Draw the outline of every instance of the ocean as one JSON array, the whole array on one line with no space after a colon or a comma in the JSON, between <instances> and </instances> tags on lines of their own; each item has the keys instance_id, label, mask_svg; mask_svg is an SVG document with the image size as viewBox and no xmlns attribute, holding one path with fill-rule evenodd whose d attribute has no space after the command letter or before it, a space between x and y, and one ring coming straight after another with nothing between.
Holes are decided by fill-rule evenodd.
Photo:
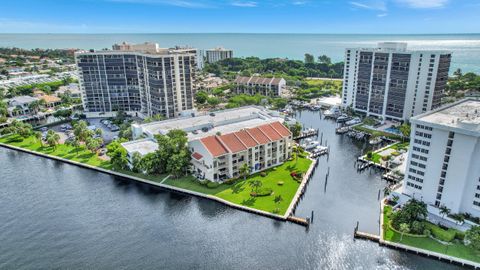
<instances>
[{"instance_id":1,"label":"ocean","mask_svg":"<svg viewBox=\"0 0 480 270\"><path fill-rule=\"evenodd\" d=\"M112 44L124 41L135 43L149 41L158 43L163 47L169 47L177 45L186 45L202 49L206 49L221 46L234 50L234 55L238 57L256 56L262 58L278 57L302 60L305 53L310 53L316 56L326 54L334 61L342 61L345 48L358 47L374 47L378 42L387 41L398 41L407 42L409 49L422 50L447 50L453 52L450 73L459 68L466 72L475 72L480 73L480 34L397 35L370 35L348 34L0 34L0 47L18 47L27 49L38 48L69 48L94 49L111 48Z\"/></svg>"}]
</instances>

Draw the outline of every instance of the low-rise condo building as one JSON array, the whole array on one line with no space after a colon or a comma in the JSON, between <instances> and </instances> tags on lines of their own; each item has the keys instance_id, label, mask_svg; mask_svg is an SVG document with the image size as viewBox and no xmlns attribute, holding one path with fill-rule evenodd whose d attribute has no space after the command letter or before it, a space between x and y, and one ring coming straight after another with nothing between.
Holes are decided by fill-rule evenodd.
<instances>
[{"instance_id":1,"label":"low-rise condo building","mask_svg":"<svg viewBox=\"0 0 480 270\"><path fill-rule=\"evenodd\" d=\"M222 48L224 47L217 47L217 48L205 50L205 55L207 64L208 63L213 63L226 59L232 58L233 56L233 50Z\"/></svg>"},{"instance_id":2,"label":"low-rise condo building","mask_svg":"<svg viewBox=\"0 0 480 270\"><path fill-rule=\"evenodd\" d=\"M271 97L276 97L281 96L286 87L286 83L285 79L281 78L269 78L253 76L251 77L246 77L238 76L234 82L235 86L235 90L237 94L243 94L254 95L258 94Z\"/></svg>"},{"instance_id":3,"label":"low-rise condo building","mask_svg":"<svg viewBox=\"0 0 480 270\"><path fill-rule=\"evenodd\" d=\"M255 106L245 107L183 117L144 124L136 124L132 125L133 138L137 140L121 144L127 150L129 158L133 157L133 153L137 152L142 156L157 150L155 135L160 134L166 135L170 130L180 129L187 133L188 145L192 153L192 171L197 178L220 182L229 178L238 177L240 167L243 163L247 163L251 169L252 174L280 164L290 157L293 142L291 133L283 124L283 118L279 117L278 113Z\"/></svg>"},{"instance_id":4,"label":"low-rise condo building","mask_svg":"<svg viewBox=\"0 0 480 270\"><path fill-rule=\"evenodd\" d=\"M87 117L114 116L117 111L123 111L131 115L142 117L160 114L168 118L178 117L182 112L193 109L194 90L193 85L196 67L196 50L187 48L183 49L179 48L166 49L158 47L158 44L148 43L137 45L124 43L113 45L113 50L85 51L75 53L83 105Z\"/></svg>"},{"instance_id":5,"label":"low-rise condo building","mask_svg":"<svg viewBox=\"0 0 480 270\"><path fill-rule=\"evenodd\" d=\"M407 43L379 42L378 48L347 48L345 52L345 58L344 77L342 95L342 106L346 108L350 107L356 111L383 119L406 120L416 115L427 112L440 106L448 78L448 74L452 53L444 51L423 51L417 50L413 51L407 50Z\"/></svg>"},{"instance_id":6,"label":"low-rise condo building","mask_svg":"<svg viewBox=\"0 0 480 270\"><path fill-rule=\"evenodd\" d=\"M241 130L235 132L222 135L213 135L197 140L191 141L189 145L192 152L192 164L194 168L194 174L200 179L207 179L211 181L222 181L231 178L240 176L240 168L246 163L250 168L252 173L261 171L281 164L289 158L291 153L291 147L292 135L289 129L279 122L274 122L255 127Z\"/></svg>"},{"instance_id":7,"label":"low-rise condo building","mask_svg":"<svg viewBox=\"0 0 480 270\"><path fill-rule=\"evenodd\" d=\"M415 117L411 118L412 129L410 147L402 193L416 199L422 200L429 205L438 208L445 205L454 213L469 213L475 216L480 216L480 168L479 164L480 156L480 99L466 99Z\"/></svg>"}]
</instances>

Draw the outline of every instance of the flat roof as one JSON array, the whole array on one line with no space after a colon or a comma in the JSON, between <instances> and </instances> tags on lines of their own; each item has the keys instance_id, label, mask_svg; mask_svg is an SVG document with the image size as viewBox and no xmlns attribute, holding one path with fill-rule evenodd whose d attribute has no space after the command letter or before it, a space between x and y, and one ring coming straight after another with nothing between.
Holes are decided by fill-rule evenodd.
<instances>
[{"instance_id":1,"label":"flat roof","mask_svg":"<svg viewBox=\"0 0 480 270\"><path fill-rule=\"evenodd\" d=\"M415 121L419 121L433 124L438 127L442 127L459 131L472 135L476 135L480 136L480 99L468 98L445 106L435 110L411 118Z\"/></svg>"},{"instance_id":2,"label":"flat roof","mask_svg":"<svg viewBox=\"0 0 480 270\"><path fill-rule=\"evenodd\" d=\"M152 135L161 134L167 134L169 130L178 129L186 131L189 140L192 140L205 137L219 133L224 134L234 132L241 129L250 128L264 124L271 123L278 121L283 122L283 118L272 115L273 112L257 106L248 106L244 107L213 112L193 117L188 117L178 118L138 125L144 132ZM201 131L202 127L209 127L207 132Z\"/></svg>"},{"instance_id":3,"label":"flat roof","mask_svg":"<svg viewBox=\"0 0 480 270\"><path fill-rule=\"evenodd\" d=\"M155 151L158 150L158 143L150 139L140 139L142 140L131 141L123 143L120 144L126 149L128 153L133 154L134 152L138 152L139 154L143 156L147 154Z\"/></svg>"}]
</instances>

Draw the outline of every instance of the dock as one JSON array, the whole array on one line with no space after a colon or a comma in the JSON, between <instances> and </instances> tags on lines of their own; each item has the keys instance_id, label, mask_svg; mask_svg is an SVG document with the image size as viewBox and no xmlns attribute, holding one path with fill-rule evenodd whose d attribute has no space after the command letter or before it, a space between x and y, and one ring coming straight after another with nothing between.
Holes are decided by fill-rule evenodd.
<instances>
[{"instance_id":1,"label":"dock","mask_svg":"<svg viewBox=\"0 0 480 270\"><path fill-rule=\"evenodd\" d=\"M294 140L299 140L310 137L317 136L319 132L319 131L317 128L316 130L306 131L302 131L300 135L294 138Z\"/></svg>"},{"instance_id":2,"label":"dock","mask_svg":"<svg viewBox=\"0 0 480 270\"><path fill-rule=\"evenodd\" d=\"M308 227L310 223L310 219L308 218L302 218L294 216L289 216L288 218L287 216L287 221L288 221L304 226Z\"/></svg>"},{"instance_id":3,"label":"dock","mask_svg":"<svg viewBox=\"0 0 480 270\"><path fill-rule=\"evenodd\" d=\"M359 231L356 230L354 233L354 236L355 238L369 240L375 242L380 243L380 237L381 236Z\"/></svg>"}]
</instances>

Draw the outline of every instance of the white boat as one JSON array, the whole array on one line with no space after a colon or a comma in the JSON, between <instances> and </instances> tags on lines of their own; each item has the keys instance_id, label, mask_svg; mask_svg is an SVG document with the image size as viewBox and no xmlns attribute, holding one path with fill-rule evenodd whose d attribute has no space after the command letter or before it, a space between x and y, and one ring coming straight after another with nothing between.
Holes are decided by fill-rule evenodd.
<instances>
[{"instance_id":1,"label":"white boat","mask_svg":"<svg viewBox=\"0 0 480 270\"><path fill-rule=\"evenodd\" d=\"M308 151L314 149L318 146L320 146L320 142L316 141L310 141L312 140L308 141L306 139L306 142L305 143L301 145L301 147Z\"/></svg>"},{"instance_id":2,"label":"white boat","mask_svg":"<svg viewBox=\"0 0 480 270\"><path fill-rule=\"evenodd\" d=\"M378 144L382 142L382 138L378 137L374 138L370 140L369 139L369 144L373 145Z\"/></svg>"},{"instance_id":3,"label":"white boat","mask_svg":"<svg viewBox=\"0 0 480 270\"><path fill-rule=\"evenodd\" d=\"M335 106L335 107L330 108L332 109L327 110L323 113L325 117L336 117L340 115L341 113L341 112L340 108Z\"/></svg>"},{"instance_id":4,"label":"white boat","mask_svg":"<svg viewBox=\"0 0 480 270\"><path fill-rule=\"evenodd\" d=\"M361 123L361 119L357 117L354 118L346 122L344 123L349 126Z\"/></svg>"},{"instance_id":5,"label":"white boat","mask_svg":"<svg viewBox=\"0 0 480 270\"><path fill-rule=\"evenodd\" d=\"M348 121L350 118L348 115L344 114L343 114L337 118L337 123L344 122Z\"/></svg>"}]
</instances>

